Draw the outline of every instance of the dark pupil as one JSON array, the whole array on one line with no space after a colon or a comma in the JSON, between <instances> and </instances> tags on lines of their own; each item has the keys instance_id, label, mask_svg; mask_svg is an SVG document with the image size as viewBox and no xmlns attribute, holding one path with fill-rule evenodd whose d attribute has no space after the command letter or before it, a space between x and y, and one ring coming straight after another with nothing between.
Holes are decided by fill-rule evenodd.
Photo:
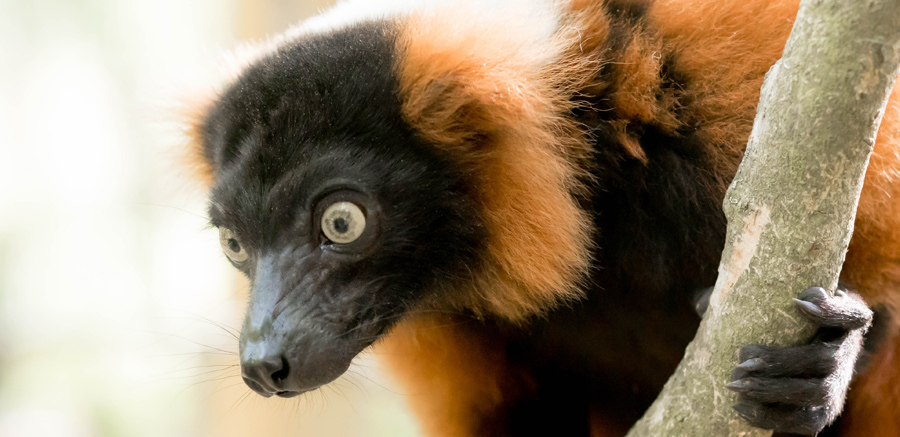
<instances>
[{"instance_id":1,"label":"dark pupil","mask_svg":"<svg viewBox=\"0 0 900 437\"><path fill-rule=\"evenodd\" d=\"M232 238L227 241L229 249L233 252L238 253L241 251L241 247L237 240Z\"/></svg>"},{"instance_id":2,"label":"dark pupil","mask_svg":"<svg viewBox=\"0 0 900 437\"><path fill-rule=\"evenodd\" d=\"M341 234L346 233L349 229L349 223L343 218L338 218L333 221L334 230Z\"/></svg>"}]
</instances>

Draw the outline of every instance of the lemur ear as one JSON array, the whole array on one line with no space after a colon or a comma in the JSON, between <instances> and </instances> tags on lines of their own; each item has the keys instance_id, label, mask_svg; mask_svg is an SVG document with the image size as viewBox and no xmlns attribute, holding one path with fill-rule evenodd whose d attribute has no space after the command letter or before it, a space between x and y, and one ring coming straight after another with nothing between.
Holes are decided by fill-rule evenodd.
<instances>
[{"instance_id":1,"label":"lemur ear","mask_svg":"<svg viewBox=\"0 0 900 437\"><path fill-rule=\"evenodd\" d=\"M177 107L174 112L177 118L179 129L183 139L184 147L180 147L179 166L188 173L192 180L202 183L204 189L210 188L214 178L214 168L205 147L204 136L204 122L210 110L216 96L214 91L210 90L206 92L197 92L181 98Z\"/></svg>"},{"instance_id":2,"label":"lemur ear","mask_svg":"<svg viewBox=\"0 0 900 437\"><path fill-rule=\"evenodd\" d=\"M186 171L192 180L202 183L204 188L211 188L216 171L214 154L206 140L207 133L205 123L215 102L221 97L222 91L235 82L248 67L265 56L274 52L278 46L294 34L289 33L268 40L247 42L239 44L230 50L220 54L210 61L216 65L216 73L214 78L198 83L185 84L179 88L174 109L169 112L174 116L183 142L178 158L180 167Z\"/></svg>"}]
</instances>

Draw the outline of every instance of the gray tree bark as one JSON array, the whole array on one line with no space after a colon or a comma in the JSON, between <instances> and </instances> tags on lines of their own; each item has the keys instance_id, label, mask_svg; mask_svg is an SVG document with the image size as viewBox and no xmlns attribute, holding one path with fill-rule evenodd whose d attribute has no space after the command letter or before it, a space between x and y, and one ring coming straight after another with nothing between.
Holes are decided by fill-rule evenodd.
<instances>
[{"instance_id":1,"label":"gray tree bark","mask_svg":"<svg viewBox=\"0 0 900 437\"><path fill-rule=\"evenodd\" d=\"M743 162L726 196L724 207L728 222L727 240L710 304L694 340L661 394L627 436L769 436L772 432L750 427L731 409L736 395L725 388L741 347L748 344L789 345L809 340L813 329L790 300L810 285L835 290L853 228L859 194L880 121L900 64L900 0L804 0L781 60L770 69L762 87L760 104Z\"/></svg>"}]
</instances>

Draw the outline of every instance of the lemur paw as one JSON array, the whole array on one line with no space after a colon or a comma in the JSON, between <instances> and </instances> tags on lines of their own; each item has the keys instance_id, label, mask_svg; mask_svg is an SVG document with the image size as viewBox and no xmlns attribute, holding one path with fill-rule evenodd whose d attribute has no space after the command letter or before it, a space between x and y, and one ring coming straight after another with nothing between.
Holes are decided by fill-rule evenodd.
<instances>
[{"instance_id":1,"label":"lemur paw","mask_svg":"<svg viewBox=\"0 0 900 437\"><path fill-rule=\"evenodd\" d=\"M794 299L802 314L818 325L819 329L810 344L790 347L746 346L740 351L740 363L735 369L727 388L739 394L734 409L753 426L780 432L813 435L819 432L840 414L857 358L861 349L864 334L871 323L873 313L857 294L839 290L832 296L820 287L810 287Z\"/></svg>"}]
</instances>

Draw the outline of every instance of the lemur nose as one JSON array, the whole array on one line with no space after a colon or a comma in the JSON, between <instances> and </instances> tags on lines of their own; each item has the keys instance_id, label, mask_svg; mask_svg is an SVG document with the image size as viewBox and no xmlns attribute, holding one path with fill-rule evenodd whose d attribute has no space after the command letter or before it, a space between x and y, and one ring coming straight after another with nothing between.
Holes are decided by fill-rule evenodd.
<instances>
[{"instance_id":1,"label":"lemur nose","mask_svg":"<svg viewBox=\"0 0 900 437\"><path fill-rule=\"evenodd\" d=\"M244 381L251 389L264 396L268 397L274 394L284 397L289 397L295 393L286 388L286 382L291 370L287 359L279 353L269 354L264 353L257 355L246 354L242 359L241 364L242 376Z\"/></svg>"}]
</instances>

